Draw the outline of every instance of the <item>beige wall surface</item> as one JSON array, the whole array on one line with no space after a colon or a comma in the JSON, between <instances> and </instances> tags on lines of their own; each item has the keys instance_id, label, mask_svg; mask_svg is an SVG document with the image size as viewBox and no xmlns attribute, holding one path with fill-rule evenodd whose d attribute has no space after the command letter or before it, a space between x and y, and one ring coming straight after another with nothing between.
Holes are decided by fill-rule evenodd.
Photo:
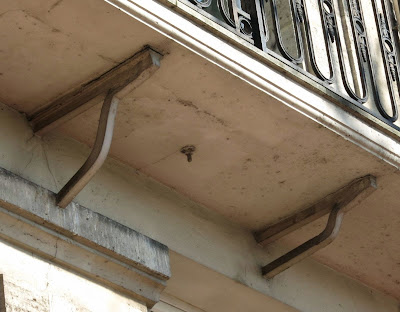
<instances>
[{"instance_id":1,"label":"beige wall surface","mask_svg":"<svg viewBox=\"0 0 400 312\"><path fill-rule=\"evenodd\" d=\"M76 274L35 256L31 253L27 252L0 240L0 271L4 276L4 283L6 310L8 312L32 312L36 311L65 312L91 311L102 312L114 311L129 312L144 312L148 309L143 305L130 299L120 295L100 285L90 281Z\"/></svg>"}]
</instances>

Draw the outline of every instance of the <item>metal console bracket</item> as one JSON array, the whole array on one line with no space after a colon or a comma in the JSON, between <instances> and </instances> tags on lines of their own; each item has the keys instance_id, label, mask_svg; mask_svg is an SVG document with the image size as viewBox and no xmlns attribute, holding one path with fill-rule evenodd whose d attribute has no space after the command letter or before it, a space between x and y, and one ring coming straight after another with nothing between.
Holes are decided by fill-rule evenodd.
<instances>
[{"instance_id":1,"label":"metal console bracket","mask_svg":"<svg viewBox=\"0 0 400 312\"><path fill-rule=\"evenodd\" d=\"M287 269L296 263L310 256L319 250L330 244L336 237L339 231L344 213L349 210L370 194L376 189L376 178L369 175L364 177L354 180L349 184L324 198L315 204L304 210L267 227L268 228L254 234L256 241L260 244L264 246L319 218L328 213L330 213L326 227L321 233L268 264L262 268L262 274L265 278L269 279Z\"/></svg>"},{"instance_id":2,"label":"metal console bracket","mask_svg":"<svg viewBox=\"0 0 400 312\"><path fill-rule=\"evenodd\" d=\"M97 133L94 145L90 154L86 161L76 173L58 193L56 197L57 205L62 208L65 208L86 185L101 167L106 159L111 145L115 122L115 118L119 101L115 96L115 91L110 90L105 99L101 111Z\"/></svg>"},{"instance_id":3,"label":"metal console bracket","mask_svg":"<svg viewBox=\"0 0 400 312\"><path fill-rule=\"evenodd\" d=\"M84 164L57 195L57 205L64 209L86 185L95 174L99 170L106 159L111 145L118 103L120 99L137 87L146 80L159 68L160 64L161 55L147 46L144 49L110 70L106 72L99 77L77 88L58 98L43 109L32 115L29 119L35 133L41 135L78 115L103 100L104 102L102 108L95 142L90 155Z\"/></svg>"}]
</instances>

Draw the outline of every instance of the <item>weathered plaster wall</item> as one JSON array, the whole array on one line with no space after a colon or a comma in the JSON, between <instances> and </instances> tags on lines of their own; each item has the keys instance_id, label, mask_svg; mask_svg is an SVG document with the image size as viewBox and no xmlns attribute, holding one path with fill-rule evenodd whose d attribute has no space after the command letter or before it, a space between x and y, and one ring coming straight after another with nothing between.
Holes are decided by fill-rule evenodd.
<instances>
[{"instance_id":1,"label":"weathered plaster wall","mask_svg":"<svg viewBox=\"0 0 400 312\"><path fill-rule=\"evenodd\" d=\"M144 312L148 310L144 305L114 292L109 289L99 285L49 262L37 257L30 253L22 250L5 242L0 239L0 273L4 273L4 284L6 308L6 312L28 312L39 311L64 312L87 311L106 312L110 311L133 312Z\"/></svg>"},{"instance_id":2,"label":"weathered plaster wall","mask_svg":"<svg viewBox=\"0 0 400 312\"><path fill-rule=\"evenodd\" d=\"M256 245L250 233L226 221L221 217L193 203L169 189L113 160L109 160L99 173L77 198L79 203L155 239L165 244L179 256L171 263L173 276L166 289L175 296L202 305L210 311L218 311L217 303L210 305L208 289L224 284L223 280L228 278L258 291L276 298L303 311L361 311L365 312L386 311L398 311L398 303L394 300L359 284L313 261L309 260L289 270L270 282L261 279L260 266L271 260L270 254ZM80 166L89 152L87 147L66 138L50 135L41 139L33 135L24 117L2 105L0 109L0 166L53 191L58 191ZM178 259L190 259L191 263L188 267ZM279 309L283 311L290 311L289 307L282 305ZM232 288L232 297L237 289ZM267 301L275 300L266 296ZM243 307L238 307L238 311L243 311Z\"/></svg>"}]
</instances>

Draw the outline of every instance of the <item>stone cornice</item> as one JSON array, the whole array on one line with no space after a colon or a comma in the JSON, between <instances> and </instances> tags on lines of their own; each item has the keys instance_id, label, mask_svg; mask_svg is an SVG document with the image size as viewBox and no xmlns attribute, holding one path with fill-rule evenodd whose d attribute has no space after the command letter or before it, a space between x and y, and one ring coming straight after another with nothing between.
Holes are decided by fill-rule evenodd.
<instances>
[{"instance_id":1,"label":"stone cornice","mask_svg":"<svg viewBox=\"0 0 400 312\"><path fill-rule=\"evenodd\" d=\"M138 299L145 302L149 306L153 306L158 300L161 292L170 276L169 252L168 247L123 225L78 204L72 202L65 210L57 207L54 193L19 177L0 167L0 237L50 260L68 267Z\"/></svg>"}]
</instances>

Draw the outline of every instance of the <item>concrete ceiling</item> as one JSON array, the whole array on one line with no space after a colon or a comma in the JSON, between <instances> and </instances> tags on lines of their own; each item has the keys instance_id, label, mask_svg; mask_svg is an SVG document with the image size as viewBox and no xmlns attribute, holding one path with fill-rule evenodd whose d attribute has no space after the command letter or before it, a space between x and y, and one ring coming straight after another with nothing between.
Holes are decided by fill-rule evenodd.
<instances>
[{"instance_id":1,"label":"concrete ceiling","mask_svg":"<svg viewBox=\"0 0 400 312\"><path fill-rule=\"evenodd\" d=\"M400 240L396 235L400 229L400 205L397 194L400 184L400 176L396 169L244 82L166 38L100 0L70 1L55 0L21 1L3 1L0 5L0 90L0 101L28 115L68 90L94 78L130 56L147 44L164 54L161 67L150 79L122 100L119 108L111 155L182 193L253 232L271 222L304 208L356 178L368 174L377 175L379 189L346 216L344 227L335 243L318 253L316 259L373 287L400 298ZM57 129L59 133L91 145L95 135L100 108L99 104ZM321 226L317 223L302 230L301 235L292 235L281 242L289 246L311 235ZM192 162L188 163L179 148L189 144L197 146Z\"/></svg>"}]
</instances>

